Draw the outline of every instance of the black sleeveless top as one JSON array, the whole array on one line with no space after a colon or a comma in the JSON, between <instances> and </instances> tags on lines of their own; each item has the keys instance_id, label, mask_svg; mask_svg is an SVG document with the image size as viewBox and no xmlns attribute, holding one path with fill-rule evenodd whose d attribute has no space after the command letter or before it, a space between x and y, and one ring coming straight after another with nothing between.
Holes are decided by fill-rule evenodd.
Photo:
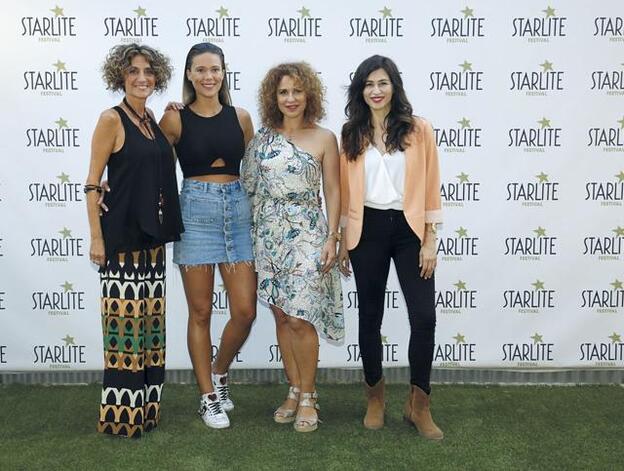
<instances>
[{"instance_id":1,"label":"black sleeveless top","mask_svg":"<svg viewBox=\"0 0 624 471\"><path fill-rule=\"evenodd\" d=\"M154 140L147 138L131 120L121 107L114 107L121 119L126 139L121 149L111 154L107 163L108 181L111 191L105 193L104 202L110 210L102 214L101 223L107 259L119 252L151 248L173 240L179 240L183 228L178 197L175 164L171 146L157 124L152 123L152 128L155 136ZM159 216L159 202L162 196L162 223Z\"/></svg>"},{"instance_id":2,"label":"black sleeveless top","mask_svg":"<svg viewBox=\"0 0 624 471\"><path fill-rule=\"evenodd\" d=\"M240 164L245 152L244 134L239 123L235 108L228 105L222 105L222 110L216 115L212 117L203 117L196 114L187 106L180 111L182 128L179 142L175 145L176 153L185 178L203 175L213 175L222 174L240 176ZM214 162L220 158L224 160L226 166L213 166Z\"/></svg>"}]
</instances>

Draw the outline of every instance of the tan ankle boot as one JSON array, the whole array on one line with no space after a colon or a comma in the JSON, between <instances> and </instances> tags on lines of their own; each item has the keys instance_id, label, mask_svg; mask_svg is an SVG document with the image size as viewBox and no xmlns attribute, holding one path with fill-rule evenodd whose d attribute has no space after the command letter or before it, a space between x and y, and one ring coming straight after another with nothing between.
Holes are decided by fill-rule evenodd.
<instances>
[{"instance_id":1,"label":"tan ankle boot","mask_svg":"<svg viewBox=\"0 0 624 471\"><path fill-rule=\"evenodd\" d=\"M416 427L420 435L427 439L434 440L440 440L444 437L443 433L433 421L430 410L430 398L424 391L415 385L411 385L410 394L405 405L404 414L404 419L409 423Z\"/></svg>"},{"instance_id":2,"label":"tan ankle boot","mask_svg":"<svg viewBox=\"0 0 624 471\"><path fill-rule=\"evenodd\" d=\"M385 386L383 377L373 386L368 386L365 381L365 389L368 402L367 405L367 411L363 422L365 427L365 428L374 430L381 429L384 424L384 412L385 408L384 393Z\"/></svg>"}]
</instances>

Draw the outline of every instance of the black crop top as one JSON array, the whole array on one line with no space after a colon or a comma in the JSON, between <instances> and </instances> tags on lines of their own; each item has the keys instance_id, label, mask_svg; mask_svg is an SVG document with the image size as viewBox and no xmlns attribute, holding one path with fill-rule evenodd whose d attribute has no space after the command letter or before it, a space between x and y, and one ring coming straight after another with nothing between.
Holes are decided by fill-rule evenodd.
<instances>
[{"instance_id":1,"label":"black crop top","mask_svg":"<svg viewBox=\"0 0 624 471\"><path fill-rule=\"evenodd\" d=\"M213 117L203 117L194 113L188 105L180 111L180 115L182 127L180 139L175 148L183 174L184 178L203 175L215 175L222 174L240 176L240 164L245 152L244 134L239 123L235 108L224 104L221 111ZM214 162L220 158L225 162L225 166L213 166Z\"/></svg>"}]
</instances>

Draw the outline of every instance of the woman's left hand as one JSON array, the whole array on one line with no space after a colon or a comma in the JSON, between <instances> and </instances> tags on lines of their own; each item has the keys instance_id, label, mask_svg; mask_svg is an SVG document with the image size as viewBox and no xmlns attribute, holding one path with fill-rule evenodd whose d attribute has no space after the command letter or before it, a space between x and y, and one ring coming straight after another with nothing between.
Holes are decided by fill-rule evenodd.
<instances>
[{"instance_id":1,"label":"woman's left hand","mask_svg":"<svg viewBox=\"0 0 624 471\"><path fill-rule=\"evenodd\" d=\"M333 266L336 260L336 242L333 237L330 237L325 243L322 250L320 259L321 265L321 273L328 273Z\"/></svg>"},{"instance_id":2,"label":"woman's left hand","mask_svg":"<svg viewBox=\"0 0 624 471\"><path fill-rule=\"evenodd\" d=\"M435 238L433 239L429 239L433 241L424 243L421 248L419 255L419 260L420 276L425 279L431 278L436 267L437 263L437 253L436 247Z\"/></svg>"}]
</instances>

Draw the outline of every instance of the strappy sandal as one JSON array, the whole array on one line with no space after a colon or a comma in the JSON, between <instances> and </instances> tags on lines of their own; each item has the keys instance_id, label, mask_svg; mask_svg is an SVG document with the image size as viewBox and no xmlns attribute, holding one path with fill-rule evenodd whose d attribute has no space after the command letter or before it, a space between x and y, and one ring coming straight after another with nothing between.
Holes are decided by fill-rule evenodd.
<instances>
[{"instance_id":1,"label":"strappy sandal","mask_svg":"<svg viewBox=\"0 0 624 471\"><path fill-rule=\"evenodd\" d=\"M318 424L321 422L317 415L316 417L304 418L298 415L297 416L293 425L296 432L310 432L314 431L318 428ZM300 397L299 408L306 407L314 408L317 411L321 410L318 404L318 395L316 391L309 393L301 393Z\"/></svg>"},{"instance_id":2,"label":"strappy sandal","mask_svg":"<svg viewBox=\"0 0 624 471\"><path fill-rule=\"evenodd\" d=\"M281 424L294 422L297 409L287 409L280 406L274 413L274 421ZM298 387L290 386L288 392L287 399L290 399L299 402L300 389Z\"/></svg>"}]
</instances>

